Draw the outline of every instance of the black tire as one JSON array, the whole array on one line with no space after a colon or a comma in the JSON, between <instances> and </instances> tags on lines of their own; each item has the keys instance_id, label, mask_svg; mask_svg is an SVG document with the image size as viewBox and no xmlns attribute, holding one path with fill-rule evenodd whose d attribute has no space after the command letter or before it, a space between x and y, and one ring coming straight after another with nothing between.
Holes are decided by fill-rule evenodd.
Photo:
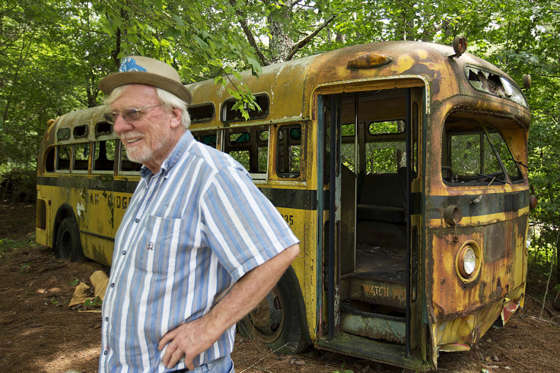
<instances>
[{"instance_id":1,"label":"black tire","mask_svg":"<svg viewBox=\"0 0 560 373\"><path fill-rule=\"evenodd\" d=\"M66 217L59 224L56 235L56 241L54 246L55 255L60 258L68 258L72 261L80 261L84 259L83 253L80 240L80 236L77 223L73 217Z\"/></svg>"},{"instance_id":2,"label":"black tire","mask_svg":"<svg viewBox=\"0 0 560 373\"><path fill-rule=\"evenodd\" d=\"M265 344L274 352L291 354L301 352L308 348L310 343L305 315L305 308L298 281L294 271L290 266L274 288L256 308L237 324L240 333L245 337L252 338Z\"/></svg>"}]
</instances>

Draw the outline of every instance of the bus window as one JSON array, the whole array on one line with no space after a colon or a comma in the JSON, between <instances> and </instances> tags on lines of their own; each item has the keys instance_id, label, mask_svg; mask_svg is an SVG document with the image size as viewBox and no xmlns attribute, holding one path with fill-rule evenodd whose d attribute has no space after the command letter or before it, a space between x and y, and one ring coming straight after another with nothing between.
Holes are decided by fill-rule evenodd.
<instances>
[{"instance_id":1,"label":"bus window","mask_svg":"<svg viewBox=\"0 0 560 373\"><path fill-rule=\"evenodd\" d=\"M81 125L74 127L73 132L73 136L75 139L87 137L88 133L88 128L89 128L87 124L83 124L85 125Z\"/></svg>"},{"instance_id":2,"label":"bus window","mask_svg":"<svg viewBox=\"0 0 560 373\"><path fill-rule=\"evenodd\" d=\"M444 159L442 163L442 174L445 181L453 183L480 185L506 183L508 178L512 181L522 180L522 176L505 142L499 133L492 129L488 130L477 128L470 131L448 132L446 137L447 144L444 144Z\"/></svg>"},{"instance_id":3,"label":"bus window","mask_svg":"<svg viewBox=\"0 0 560 373\"><path fill-rule=\"evenodd\" d=\"M249 172L250 168L250 134L248 130L229 130L226 136L226 145L225 152L230 154L233 158L243 165Z\"/></svg>"},{"instance_id":4,"label":"bus window","mask_svg":"<svg viewBox=\"0 0 560 373\"><path fill-rule=\"evenodd\" d=\"M95 128L95 136L97 137L105 135L109 135L113 133L113 128L112 124L105 121L100 122L96 123Z\"/></svg>"},{"instance_id":5,"label":"bus window","mask_svg":"<svg viewBox=\"0 0 560 373\"><path fill-rule=\"evenodd\" d=\"M366 173L369 174L397 173L398 169L406 166L406 160L404 148L405 148L405 144L404 140L399 142L368 142L366 145Z\"/></svg>"},{"instance_id":6,"label":"bus window","mask_svg":"<svg viewBox=\"0 0 560 373\"><path fill-rule=\"evenodd\" d=\"M341 127L342 142L341 147L341 160L342 164L348 168L351 172L357 173L356 169L355 156L355 127L353 122L348 124L342 124Z\"/></svg>"},{"instance_id":7,"label":"bus window","mask_svg":"<svg viewBox=\"0 0 560 373\"><path fill-rule=\"evenodd\" d=\"M211 121L214 117L214 111L215 111L213 103L207 103L205 104L193 105L188 108L188 112L192 123L197 123Z\"/></svg>"},{"instance_id":8,"label":"bus window","mask_svg":"<svg viewBox=\"0 0 560 373\"><path fill-rule=\"evenodd\" d=\"M58 141L62 141L67 140L70 138L70 129L68 128L60 128L57 130L57 134L56 137Z\"/></svg>"},{"instance_id":9,"label":"bus window","mask_svg":"<svg viewBox=\"0 0 560 373\"><path fill-rule=\"evenodd\" d=\"M258 158L258 164L257 173L266 173L268 166L268 153L269 133L269 129L265 128L257 131L257 136Z\"/></svg>"},{"instance_id":10,"label":"bus window","mask_svg":"<svg viewBox=\"0 0 560 373\"><path fill-rule=\"evenodd\" d=\"M141 168L142 164L134 162L129 160L126 154L126 149L125 147L121 142L120 147L120 155L119 172L123 172L127 173L132 172L138 172Z\"/></svg>"},{"instance_id":11,"label":"bus window","mask_svg":"<svg viewBox=\"0 0 560 373\"><path fill-rule=\"evenodd\" d=\"M73 171L88 171L89 147L89 143L82 143L74 145L73 160Z\"/></svg>"},{"instance_id":12,"label":"bus window","mask_svg":"<svg viewBox=\"0 0 560 373\"><path fill-rule=\"evenodd\" d=\"M240 111L236 109L237 99L232 98L225 101L222 106L221 116L221 120L225 123L236 121L243 121L244 119ZM258 106L253 109L248 110L249 120L259 119L266 118L269 112L269 99L267 94L256 94L255 99Z\"/></svg>"},{"instance_id":13,"label":"bus window","mask_svg":"<svg viewBox=\"0 0 560 373\"><path fill-rule=\"evenodd\" d=\"M369 124L368 130L371 135L380 135L395 134L399 134L404 133L405 129L405 122L402 120L395 121L376 121Z\"/></svg>"},{"instance_id":14,"label":"bus window","mask_svg":"<svg viewBox=\"0 0 560 373\"><path fill-rule=\"evenodd\" d=\"M375 121L370 123L367 128L366 159L366 174L396 174L399 168L406 167L406 155L405 151L406 143L404 136L405 128L405 121L401 120L389 120L385 121Z\"/></svg>"},{"instance_id":15,"label":"bus window","mask_svg":"<svg viewBox=\"0 0 560 373\"><path fill-rule=\"evenodd\" d=\"M45 160L45 168L46 172L54 172L55 168L55 147L49 147L46 153Z\"/></svg>"},{"instance_id":16,"label":"bus window","mask_svg":"<svg viewBox=\"0 0 560 373\"><path fill-rule=\"evenodd\" d=\"M69 171L70 166L70 162L71 146L69 145L64 145L60 146L57 146L56 151L56 170L59 171Z\"/></svg>"},{"instance_id":17,"label":"bus window","mask_svg":"<svg viewBox=\"0 0 560 373\"><path fill-rule=\"evenodd\" d=\"M214 148L216 148L217 144L217 131L200 131L196 132L192 132L192 133L196 140Z\"/></svg>"},{"instance_id":18,"label":"bus window","mask_svg":"<svg viewBox=\"0 0 560 373\"><path fill-rule=\"evenodd\" d=\"M93 165L93 172L100 172L113 171L115 156L116 144L117 140L109 140L107 141L103 141L95 142L94 156Z\"/></svg>"},{"instance_id":19,"label":"bus window","mask_svg":"<svg viewBox=\"0 0 560 373\"><path fill-rule=\"evenodd\" d=\"M266 177L268 158L268 145L269 131L267 126L254 127L239 129L230 129L226 130L226 139L224 152L228 153L248 170L251 174L253 178L261 178Z\"/></svg>"},{"instance_id":20,"label":"bus window","mask_svg":"<svg viewBox=\"0 0 560 373\"><path fill-rule=\"evenodd\" d=\"M512 181L518 181L523 179L519 169L510 151L502 137L497 131L492 133L488 133L489 140L498 154L509 176Z\"/></svg>"},{"instance_id":21,"label":"bus window","mask_svg":"<svg viewBox=\"0 0 560 373\"><path fill-rule=\"evenodd\" d=\"M278 128L276 152L277 150L277 160L276 169L278 176L285 178L295 178L300 176L300 167L302 160L302 144L301 140L302 134L302 129L300 124L295 125L283 126Z\"/></svg>"}]
</instances>

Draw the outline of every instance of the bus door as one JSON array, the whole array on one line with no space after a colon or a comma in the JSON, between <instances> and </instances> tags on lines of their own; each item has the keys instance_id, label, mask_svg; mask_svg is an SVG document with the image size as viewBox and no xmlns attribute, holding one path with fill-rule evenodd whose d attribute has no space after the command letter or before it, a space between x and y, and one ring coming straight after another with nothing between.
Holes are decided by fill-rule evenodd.
<instances>
[{"instance_id":1,"label":"bus door","mask_svg":"<svg viewBox=\"0 0 560 373\"><path fill-rule=\"evenodd\" d=\"M404 88L321 96L319 102L322 113L319 118L324 137L323 172L325 221L323 234L324 290L325 298L323 314L327 325L319 334L324 338L317 345L376 360L410 367L409 363L394 361L411 353L410 326L410 309L411 289L415 292L417 268L417 237L411 238L411 182L417 177L418 117L422 105L418 105L422 96L421 88Z\"/></svg>"}]
</instances>

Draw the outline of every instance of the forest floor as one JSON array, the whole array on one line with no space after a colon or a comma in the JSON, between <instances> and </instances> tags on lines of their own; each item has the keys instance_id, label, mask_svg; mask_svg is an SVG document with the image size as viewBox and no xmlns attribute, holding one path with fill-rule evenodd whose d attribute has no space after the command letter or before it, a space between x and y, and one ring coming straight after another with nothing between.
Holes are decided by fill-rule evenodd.
<instances>
[{"instance_id":1,"label":"forest floor","mask_svg":"<svg viewBox=\"0 0 560 373\"><path fill-rule=\"evenodd\" d=\"M104 268L92 262L73 262L55 258L52 251L34 243L34 204L0 204L0 372L44 372L61 373L70 370L87 373L96 371L100 347L100 312L97 306L71 308L67 306L78 281L89 282L89 276L95 271ZM470 352L442 353L439 359L439 370L445 372L560 372L560 314L547 305L541 320L541 304L536 295L531 295L531 288L541 292L547 279L541 275L529 277L526 307L516 313L504 328L492 328ZM238 335L233 356L237 373L322 372L358 373L373 372L402 372L402 369L316 350L297 355L277 355L258 343Z\"/></svg>"}]
</instances>

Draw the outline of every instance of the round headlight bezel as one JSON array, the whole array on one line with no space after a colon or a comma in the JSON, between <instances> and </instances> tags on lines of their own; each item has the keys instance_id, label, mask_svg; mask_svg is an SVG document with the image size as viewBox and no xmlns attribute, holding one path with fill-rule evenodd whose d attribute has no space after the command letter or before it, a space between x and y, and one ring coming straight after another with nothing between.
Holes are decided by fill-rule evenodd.
<instances>
[{"instance_id":1,"label":"round headlight bezel","mask_svg":"<svg viewBox=\"0 0 560 373\"><path fill-rule=\"evenodd\" d=\"M469 283L474 281L478 278L482 265L482 257L480 247L475 241L466 241L457 252L455 263L456 271L459 278L465 283Z\"/></svg>"}]
</instances>

